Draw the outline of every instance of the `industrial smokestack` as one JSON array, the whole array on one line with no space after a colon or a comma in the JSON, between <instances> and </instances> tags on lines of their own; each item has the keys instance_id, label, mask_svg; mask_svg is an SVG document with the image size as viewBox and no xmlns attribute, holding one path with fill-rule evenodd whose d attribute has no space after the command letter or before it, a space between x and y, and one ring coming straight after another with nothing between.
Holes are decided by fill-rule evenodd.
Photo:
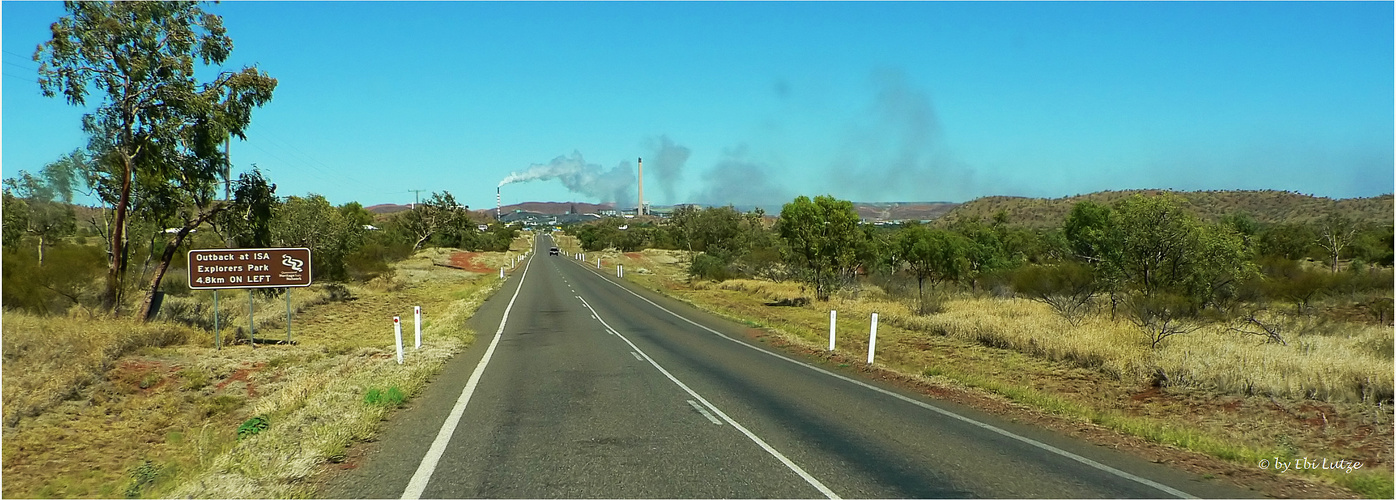
<instances>
[{"instance_id":1,"label":"industrial smokestack","mask_svg":"<svg viewBox=\"0 0 1396 500\"><path fill-rule=\"evenodd\" d=\"M497 201L496 216L496 220L499 220L501 216L502 204L501 187L497 186Z\"/></svg>"},{"instance_id":2,"label":"industrial smokestack","mask_svg":"<svg viewBox=\"0 0 1396 500\"><path fill-rule=\"evenodd\" d=\"M643 215L645 211L645 205L643 195L643 165L642 158L637 158L637 162L639 167L638 183L639 187L638 198L637 215Z\"/></svg>"}]
</instances>

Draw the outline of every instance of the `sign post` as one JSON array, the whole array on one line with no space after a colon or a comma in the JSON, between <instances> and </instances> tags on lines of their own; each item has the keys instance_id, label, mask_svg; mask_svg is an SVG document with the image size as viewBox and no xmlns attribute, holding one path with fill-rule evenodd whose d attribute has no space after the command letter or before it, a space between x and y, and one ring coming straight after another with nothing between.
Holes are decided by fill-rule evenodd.
<instances>
[{"instance_id":1,"label":"sign post","mask_svg":"<svg viewBox=\"0 0 1396 500\"><path fill-rule=\"evenodd\" d=\"M233 288L287 288L287 342L291 342L291 305L289 288L309 286L312 282L311 269L311 256L309 248L237 248L233 249L212 249L190 250L187 257L189 288L197 290L209 289L215 292L215 336L220 348L217 314L217 290ZM255 349L255 312L254 299L249 289L249 342Z\"/></svg>"},{"instance_id":2,"label":"sign post","mask_svg":"<svg viewBox=\"0 0 1396 500\"><path fill-rule=\"evenodd\" d=\"M216 288L213 292L213 311L214 315L215 339L216 349L221 351L221 345L218 302L218 291Z\"/></svg>"}]
</instances>

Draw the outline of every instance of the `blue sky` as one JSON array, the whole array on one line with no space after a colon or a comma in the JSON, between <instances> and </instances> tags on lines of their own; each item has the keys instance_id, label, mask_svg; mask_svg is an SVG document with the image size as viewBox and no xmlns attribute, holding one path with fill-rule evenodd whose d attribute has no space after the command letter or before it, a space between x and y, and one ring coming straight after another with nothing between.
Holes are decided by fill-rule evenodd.
<instances>
[{"instance_id":1,"label":"blue sky","mask_svg":"<svg viewBox=\"0 0 1396 500\"><path fill-rule=\"evenodd\" d=\"M232 158L239 172L255 163L278 184L278 195L324 194L332 203L407 203L415 190L448 191L475 209L494 206L494 188L511 173L540 178L503 186L504 201L634 201L634 160L644 157L646 199L657 204L689 202L778 205L798 194L828 194L859 201L964 201L986 195L1057 197L1109 189L1277 189L1338 198L1393 192L1393 3L1210 3L453 3L226 2L204 8L222 16L236 47L226 69L255 64L280 81L272 102L255 112L247 141L232 143ZM84 110L39 94L33 52L63 12L60 2L4 2L0 167L5 178L33 170L86 143L78 125Z\"/></svg>"}]
</instances>

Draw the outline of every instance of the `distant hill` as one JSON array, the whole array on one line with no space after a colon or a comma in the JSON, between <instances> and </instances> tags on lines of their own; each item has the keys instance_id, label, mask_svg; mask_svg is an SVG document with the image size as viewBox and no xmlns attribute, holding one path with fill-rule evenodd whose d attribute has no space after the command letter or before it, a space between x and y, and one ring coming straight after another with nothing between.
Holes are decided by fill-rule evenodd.
<instances>
[{"instance_id":1,"label":"distant hill","mask_svg":"<svg viewBox=\"0 0 1396 500\"><path fill-rule=\"evenodd\" d=\"M934 220L950 212L961 204L946 202L904 202L874 203L854 202L855 209L862 219L871 221L906 220Z\"/></svg>"},{"instance_id":2,"label":"distant hill","mask_svg":"<svg viewBox=\"0 0 1396 500\"><path fill-rule=\"evenodd\" d=\"M500 207L501 212L508 213L517 210L552 215L560 215L570 213L596 213L602 210L614 209L614 204L595 204L579 202L524 202ZM481 209L493 214L494 208Z\"/></svg>"},{"instance_id":3,"label":"distant hill","mask_svg":"<svg viewBox=\"0 0 1396 500\"><path fill-rule=\"evenodd\" d=\"M1212 191L1172 192L1186 201L1188 207L1205 220L1214 221L1227 214L1246 212L1259 223L1313 222L1335 209L1356 220L1391 224L1396 216L1393 207L1393 196L1389 194L1370 198L1331 199L1284 191L1265 190L1261 191ZM1043 228L1059 226L1076 203L1088 200L1107 205L1136 194L1157 195L1170 191L1160 190L1125 190L1121 191L1108 191L1051 199L999 196L982 197L962 204L947 213L941 220L945 223L961 218L988 220L1001 210L1007 213L1011 224Z\"/></svg>"},{"instance_id":4,"label":"distant hill","mask_svg":"<svg viewBox=\"0 0 1396 500\"><path fill-rule=\"evenodd\" d=\"M384 215L409 210L411 205L383 204L370 206L365 208L365 210L371 213Z\"/></svg>"}]
</instances>

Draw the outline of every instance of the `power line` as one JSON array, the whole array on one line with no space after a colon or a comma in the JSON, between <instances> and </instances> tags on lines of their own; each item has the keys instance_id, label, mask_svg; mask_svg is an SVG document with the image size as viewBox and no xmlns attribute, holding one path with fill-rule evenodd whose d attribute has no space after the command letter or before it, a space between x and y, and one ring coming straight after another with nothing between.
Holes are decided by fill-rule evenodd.
<instances>
[{"instance_id":1,"label":"power line","mask_svg":"<svg viewBox=\"0 0 1396 500\"><path fill-rule=\"evenodd\" d=\"M414 203L413 208L415 209L416 205L420 203L420 193L427 190L419 189L410 189L406 191L414 192Z\"/></svg>"}]
</instances>

